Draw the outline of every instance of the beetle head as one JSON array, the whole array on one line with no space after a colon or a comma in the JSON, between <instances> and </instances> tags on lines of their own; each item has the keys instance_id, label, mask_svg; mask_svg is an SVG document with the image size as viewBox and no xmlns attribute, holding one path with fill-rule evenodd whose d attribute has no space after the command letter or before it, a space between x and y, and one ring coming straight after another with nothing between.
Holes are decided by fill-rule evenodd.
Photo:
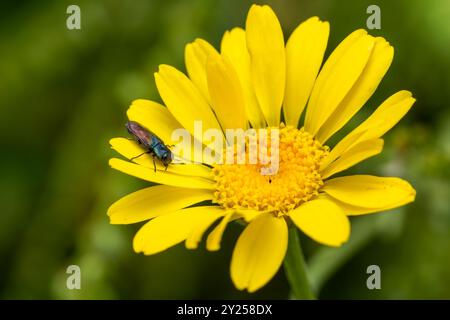
<instances>
[{"instance_id":1,"label":"beetle head","mask_svg":"<svg viewBox=\"0 0 450 320\"><path fill-rule=\"evenodd\" d=\"M161 156L161 160L165 167L166 167L172 162L173 158L172 152L169 150L166 151L165 150Z\"/></svg>"}]
</instances>

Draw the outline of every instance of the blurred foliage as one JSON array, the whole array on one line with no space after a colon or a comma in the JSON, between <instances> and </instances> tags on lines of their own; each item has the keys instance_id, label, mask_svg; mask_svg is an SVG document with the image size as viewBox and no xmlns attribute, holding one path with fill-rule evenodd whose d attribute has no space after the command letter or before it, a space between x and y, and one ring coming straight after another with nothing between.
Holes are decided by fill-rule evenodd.
<instances>
[{"instance_id":1,"label":"blurred foliage","mask_svg":"<svg viewBox=\"0 0 450 320\"><path fill-rule=\"evenodd\" d=\"M139 226L109 226L106 212L109 205L122 196L147 185L143 182L110 169L106 161L114 154L107 144L110 137L124 135L125 111L132 100L138 98L159 99L152 76L160 63L172 64L184 70L183 59L184 45L197 37L206 38L217 47L224 31L234 26L243 26L250 1L209 0L177 1L148 0L46 1L2 1L0 8L0 132L3 153L0 159L0 202L3 206L0 222L0 298L82 299L135 298L287 298L289 289L282 271L264 288L253 295L236 291L228 275L232 248L242 227L236 224L227 229L221 252L209 253L203 249L188 251L181 245L158 255L147 257L133 253L131 246L133 234ZM328 54L350 31L365 27L367 5L377 4L381 7L382 29L370 33L386 37L396 49L393 65L374 96L347 129L366 117L384 98L401 89L410 89L418 100L412 110L398 126L387 135L384 153L347 172L400 176L411 181L418 191L416 202L401 209L381 214L352 218L353 235L349 244L337 249L324 248L302 236L314 284L322 289L320 298L450 298L450 212L449 208L450 148L450 76L450 2L446 0L414 1L381 1L284 0L268 1L277 13L287 35L304 19L316 15L332 23ZM72 264L80 265L82 272L82 290L67 291L65 269ZM65 26L67 5L75 3L81 7L82 29L69 31ZM368 290L366 268L372 264L380 265L382 272L382 290Z\"/></svg>"}]
</instances>

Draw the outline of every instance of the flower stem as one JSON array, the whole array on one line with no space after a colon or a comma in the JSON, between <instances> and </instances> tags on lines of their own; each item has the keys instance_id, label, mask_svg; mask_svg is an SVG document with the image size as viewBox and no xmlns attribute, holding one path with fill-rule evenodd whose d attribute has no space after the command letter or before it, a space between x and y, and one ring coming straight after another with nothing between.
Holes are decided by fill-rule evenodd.
<instances>
[{"instance_id":1,"label":"flower stem","mask_svg":"<svg viewBox=\"0 0 450 320\"><path fill-rule=\"evenodd\" d=\"M297 229L293 226L289 231L288 246L286 255L284 261L284 268L294 299L305 299L309 300L316 299L310 285L307 274L306 265L300 244Z\"/></svg>"}]
</instances>

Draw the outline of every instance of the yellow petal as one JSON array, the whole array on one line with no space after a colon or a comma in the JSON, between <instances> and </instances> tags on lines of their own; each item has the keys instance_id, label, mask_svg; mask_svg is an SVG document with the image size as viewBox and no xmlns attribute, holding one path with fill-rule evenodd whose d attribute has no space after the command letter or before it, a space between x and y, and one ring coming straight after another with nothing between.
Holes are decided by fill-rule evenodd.
<instances>
[{"instance_id":1,"label":"yellow petal","mask_svg":"<svg viewBox=\"0 0 450 320\"><path fill-rule=\"evenodd\" d=\"M201 240L203 235L206 231L216 220L225 215L226 211L220 207L216 206L217 207L205 207L208 213L201 222L195 225L192 229L185 241L185 245L187 249L196 249Z\"/></svg>"},{"instance_id":2,"label":"yellow petal","mask_svg":"<svg viewBox=\"0 0 450 320\"><path fill-rule=\"evenodd\" d=\"M220 55L213 46L206 41L202 39L196 39L195 41L186 45L185 52L185 60L187 72L190 78L200 91L205 99L210 103L210 97L207 84L206 69L206 63L209 56L217 57Z\"/></svg>"},{"instance_id":3,"label":"yellow petal","mask_svg":"<svg viewBox=\"0 0 450 320\"><path fill-rule=\"evenodd\" d=\"M168 166L167 169L161 163L158 159L155 159L156 169L160 171L168 172L181 175L200 177L207 179L213 180L212 172L210 168L201 164L179 164L175 163ZM129 160L145 152L139 144L131 140L123 138L114 138L110 140L111 147ZM154 170L153 160L151 155L147 154L144 154L132 160L134 162L149 169Z\"/></svg>"},{"instance_id":4,"label":"yellow petal","mask_svg":"<svg viewBox=\"0 0 450 320\"><path fill-rule=\"evenodd\" d=\"M408 91L400 91L393 95L384 102L375 110L371 116L353 131L349 134L357 134L363 131L367 131L356 142L381 137L395 125L399 122L402 117L407 113L414 103L415 100Z\"/></svg>"},{"instance_id":5,"label":"yellow petal","mask_svg":"<svg viewBox=\"0 0 450 320\"><path fill-rule=\"evenodd\" d=\"M279 22L275 14L269 6L252 5L249 11L246 22L246 30L247 46L250 54L251 62L251 73L253 86L261 109L269 126L278 126L280 121L280 113L284 95L286 67L284 40L283 33Z\"/></svg>"},{"instance_id":6,"label":"yellow petal","mask_svg":"<svg viewBox=\"0 0 450 320\"><path fill-rule=\"evenodd\" d=\"M245 220L245 222L249 222L251 221L260 215L264 213L268 213L268 211L266 212L261 211L257 210L249 209L236 209L236 214L237 214Z\"/></svg>"},{"instance_id":7,"label":"yellow petal","mask_svg":"<svg viewBox=\"0 0 450 320\"><path fill-rule=\"evenodd\" d=\"M254 292L263 286L275 275L283 260L286 252L287 247L288 235L286 221L282 218L277 218L270 214L262 214L250 222L250 223L241 234L234 249L231 264L231 277L236 287L240 290L246 289L250 292Z\"/></svg>"},{"instance_id":8,"label":"yellow petal","mask_svg":"<svg viewBox=\"0 0 450 320\"><path fill-rule=\"evenodd\" d=\"M365 132L360 132L360 133L350 136L346 139L341 140L330 152L322 161L320 170L324 170L327 167L334 161L338 158L345 152L349 150L352 146L354 146L359 139Z\"/></svg>"},{"instance_id":9,"label":"yellow petal","mask_svg":"<svg viewBox=\"0 0 450 320\"><path fill-rule=\"evenodd\" d=\"M230 221L239 217L238 215L231 211L226 214L221 221L208 236L207 241L207 249L211 251L216 251L220 249L220 245L222 237L226 227Z\"/></svg>"},{"instance_id":10,"label":"yellow petal","mask_svg":"<svg viewBox=\"0 0 450 320\"><path fill-rule=\"evenodd\" d=\"M228 224L232 221L242 218L248 223L262 213L256 210L241 210L231 211L226 214L218 225L214 229L209 235L207 239L207 249L211 251L216 251L220 249L220 245L222 238L224 232Z\"/></svg>"},{"instance_id":11,"label":"yellow petal","mask_svg":"<svg viewBox=\"0 0 450 320\"><path fill-rule=\"evenodd\" d=\"M206 68L208 85L212 106L223 130L230 129L237 129L239 128L246 129L247 125L247 121L245 111L245 103L239 79L232 65L226 57L217 56L215 57L211 56L208 60Z\"/></svg>"},{"instance_id":12,"label":"yellow petal","mask_svg":"<svg viewBox=\"0 0 450 320\"><path fill-rule=\"evenodd\" d=\"M358 143L363 141L380 138L396 124L398 123L403 116L407 113L414 103L415 101L410 92L402 90L398 92L387 99L375 110L373 114L360 125L341 140L332 150L327 158L323 161L322 166L324 167L339 157L340 155L348 150Z\"/></svg>"},{"instance_id":13,"label":"yellow petal","mask_svg":"<svg viewBox=\"0 0 450 320\"><path fill-rule=\"evenodd\" d=\"M325 194L321 194L320 196L328 199L338 205L343 211L346 215L351 216L362 215L391 210L400 207L409 203L414 200L413 197L409 197L392 205L387 207L373 208L367 208L355 206L342 202Z\"/></svg>"},{"instance_id":14,"label":"yellow petal","mask_svg":"<svg viewBox=\"0 0 450 320\"><path fill-rule=\"evenodd\" d=\"M247 48L245 31L240 28L235 28L230 31L227 31L222 38L221 49L221 53L229 59L235 70L239 78L241 85L245 101L246 115L253 128L262 128L266 127L266 124L264 116L259 106L253 87L252 80L251 81L250 57Z\"/></svg>"},{"instance_id":15,"label":"yellow petal","mask_svg":"<svg viewBox=\"0 0 450 320\"><path fill-rule=\"evenodd\" d=\"M211 200L213 196L211 190L191 189L181 188L163 185L159 185L143 189L132 193L120 199L110 206L108 210L108 214L111 224L129 224L147 220L161 215L175 211L206 200Z\"/></svg>"},{"instance_id":16,"label":"yellow petal","mask_svg":"<svg viewBox=\"0 0 450 320\"><path fill-rule=\"evenodd\" d=\"M403 204L414 200L416 192L410 184L404 180L394 177L381 177L366 175L355 175L336 178L326 181L322 190L332 197L344 203L359 207L368 208L382 208L398 206L399 203Z\"/></svg>"},{"instance_id":17,"label":"yellow petal","mask_svg":"<svg viewBox=\"0 0 450 320\"><path fill-rule=\"evenodd\" d=\"M356 82L348 93L321 128L318 133L317 138L321 143L325 143L331 136L345 125L361 108L373 94L390 66L394 55L394 50L384 38L379 37L375 39L375 44L369 59L363 71Z\"/></svg>"},{"instance_id":18,"label":"yellow petal","mask_svg":"<svg viewBox=\"0 0 450 320\"><path fill-rule=\"evenodd\" d=\"M172 67L167 65L160 65L159 72L155 73L155 79L157 87L161 97L169 110L178 122L192 134L197 140L202 141L202 136L204 131L211 128L221 130L220 126L213 112L205 99L189 78L184 75L183 73ZM194 121L202 121L202 129L199 133L194 131Z\"/></svg>"},{"instance_id":19,"label":"yellow petal","mask_svg":"<svg viewBox=\"0 0 450 320\"><path fill-rule=\"evenodd\" d=\"M339 206L326 199L319 198L314 200L309 201L292 211L291 211L289 215L296 226L302 230L307 235L319 243L331 246L339 246L348 240L350 233L350 222Z\"/></svg>"},{"instance_id":20,"label":"yellow petal","mask_svg":"<svg viewBox=\"0 0 450 320\"><path fill-rule=\"evenodd\" d=\"M286 45L286 85L284 103L284 112L286 123L295 127L297 127L301 115L306 105L322 62L328 39L329 33L329 23L320 21L317 17L312 17L299 25L293 32Z\"/></svg>"},{"instance_id":21,"label":"yellow petal","mask_svg":"<svg viewBox=\"0 0 450 320\"><path fill-rule=\"evenodd\" d=\"M152 169L116 158L111 158L108 165L117 170L144 180L160 184L163 184L178 187L198 189L202 189L215 190L215 184L213 181L198 177L180 175L169 172L159 171L154 172Z\"/></svg>"},{"instance_id":22,"label":"yellow petal","mask_svg":"<svg viewBox=\"0 0 450 320\"><path fill-rule=\"evenodd\" d=\"M373 156L378 154L382 152L383 146L383 139L373 139L361 142L356 145L343 154L342 154L340 158L334 162L324 169L321 173L322 179L325 179L335 174L345 170L366 159Z\"/></svg>"},{"instance_id":23,"label":"yellow petal","mask_svg":"<svg viewBox=\"0 0 450 320\"><path fill-rule=\"evenodd\" d=\"M142 252L147 255L158 253L167 249L185 240L198 225L204 225L206 221L210 221L215 218L216 220L220 215L221 209L217 207L194 207L181 210L158 217L146 223L136 234L133 241L133 247L136 253Z\"/></svg>"},{"instance_id":24,"label":"yellow petal","mask_svg":"<svg viewBox=\"0 0 450 320\"><path fill-rule=\"evenodd\" d=\"M371 54L375 41L373 37L368 35L364 30L357 30L343 40L330 56L324 65L314 85L306 112L305 127L308 132L315 135L348 93L361 74L367 63Z\"/></svg>"}]
</instances>

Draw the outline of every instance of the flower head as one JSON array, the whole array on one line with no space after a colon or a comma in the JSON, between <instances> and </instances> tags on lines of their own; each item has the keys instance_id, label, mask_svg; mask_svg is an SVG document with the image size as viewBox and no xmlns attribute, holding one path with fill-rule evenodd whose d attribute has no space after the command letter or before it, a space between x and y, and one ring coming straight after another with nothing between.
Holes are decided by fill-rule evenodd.
<instances>
[{"instance_id":1,"label":"flower head","mask_svg":"<svg viewBox=\"0 0 450 320\"><path fill-rule=\"evenodd\" d=\"M218 162L202 155L203 148L190 148L186 154L174 153L176 157L192 160L202 159L202 163L170 164L167 169L159 160L155 162L155 171L151 153L136 157L143 152L141 145L124 138L115 138L110 141L113 148L130 161L113 158L109 164L117 170L157 184L124 197L110 207L108 213L113 224L127 224L149 220L136 234L133 244L135 252L155 254L183 241L188 249L196 248L205 232L214 225L206 240L208 250L218 250L227 224L239 218L248 223L238 240L231 260L231 277L236 287L253 292L267 283L279 269L286 253L288 237L288 224L292 223L308 236L321 244L340 247L350 236L349 216L384 211L404 205L415 200L415 191L409 183L399 178L364 175L332 177L358 163L381 152L383 147L382 136L408 112L415 100L409 91L399 91L383 102L370 117L333 146L328 146L327 141L347 123L365 104L376 89L393 60L393 48L384 38L369 36L365 30L357 30L344 39L321 66L329 34L329 24L313 17L300 24L285 43L279 21L270 7L253 5L248 14L245 30L238 27L224 34L219 52L205 40L198 39L186 46L185 55L187 75L170 66L161 65L155 77L157 87L165 106L146 100L135 100L127 112L128 118L142 125L168 145L177 143L171 133L185 127L194 145L201 140L208 129L224 132L228 129L254 129L252 139L247 136L242 151L232 153L231 158L251 159L252 146L274 146L258 129L265 129L268 136L277 135L276 148L265 154L258 154L256 162ZM267 174L261 174L267 163L263 160L275 156L278 167ZM232 144L227 136L221 135L225 145ZM200 130L194 126L199 120L203 124ZM210 205L192 206L208 200Z\"/></svg>"}]
</instances>

